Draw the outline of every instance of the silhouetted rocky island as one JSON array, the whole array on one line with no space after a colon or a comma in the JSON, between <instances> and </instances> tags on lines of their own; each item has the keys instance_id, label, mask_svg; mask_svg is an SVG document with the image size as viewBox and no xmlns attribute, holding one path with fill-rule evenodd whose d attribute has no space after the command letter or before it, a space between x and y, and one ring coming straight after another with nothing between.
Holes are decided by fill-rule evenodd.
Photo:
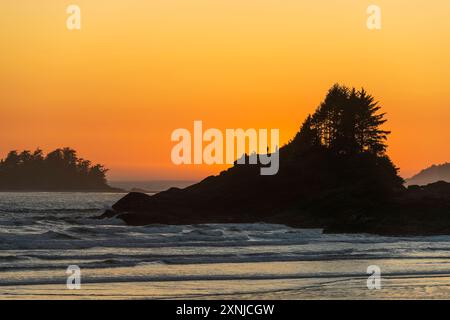
<instances>
[{"instance_id":1,"label":"silhouetted rocky island","mask_svg":"<svg viewBox=\"0 0 450 320\"><path fill-rule=\"evenodd\" d=\"M100 164L92 165L90 161L78 157L75 150L67 148L53 150L45 156L40 148L33 152L27 151L20 152L14 151L9 152L5 159L0 160L0 191L87 191L110 192L121 191L120 189L111 187L107 184L106 175L107 170Z\"/></svg>"},{"instance_id":2,"label":"silhouetted rocky island","mask_svg":"<svg viewBox=\"0 0 450 320\"><path fill-rule=\"evenodd\" d=\"M440 182L423 187L413 186L405 189L403 179L398 176L398 170L386 154L386 139L389 132L382 130L381 125L386 121L373 97L365 92L336 85L329 90L325 99L313 115L308 116L295 137L279 150L280 166L278 174L271 176L260 176L259 165L236 165L216 176L211 176L198 183L183 189L173 188L151 196L140 193L130 193L120 200L101 217L118 217L130 225L167 224L229 223L252 223L256 222L277 223L302 228L321 228L330 233L370 233L390 235L419 235L450 234L450 184Z\"/></svg>"}]
</instances>

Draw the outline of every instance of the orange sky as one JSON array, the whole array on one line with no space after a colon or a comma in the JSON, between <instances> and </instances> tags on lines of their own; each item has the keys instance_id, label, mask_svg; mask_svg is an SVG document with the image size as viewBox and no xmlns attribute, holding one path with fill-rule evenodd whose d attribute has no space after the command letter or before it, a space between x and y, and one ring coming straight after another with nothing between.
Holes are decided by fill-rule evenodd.
<instances>
[{"instance_id":1,"label":"orange sky","mask_svg":"<svg viewBox=\"0 0 450 320\"><path fill-rule=\"evenodd\" d=\"M450 0L395 0L344 0L340 1L268 0L75 0L71 1L51 0L1 0L0 8L0 158L12 149L33 149L39 146L46 151L63 146L72 146L82 156L110 167L110 179L196 179L218 171L218 167L171 165L171 132L177 128L192 128L193 120L202 120L206 128L279 128L282 144L294 135L307 113L313 112L331 85L336 82L358 87L363 86L380 101L389 119L386 128L392 130L388 152L405 177L431 164L450 161L450 19ZM74 2L82 11L82 30L69 32L66 27L66 7ZM373 3L382 8L382 31L371 31L366 28L366 8Z\"/></svg>"}]
</instances>

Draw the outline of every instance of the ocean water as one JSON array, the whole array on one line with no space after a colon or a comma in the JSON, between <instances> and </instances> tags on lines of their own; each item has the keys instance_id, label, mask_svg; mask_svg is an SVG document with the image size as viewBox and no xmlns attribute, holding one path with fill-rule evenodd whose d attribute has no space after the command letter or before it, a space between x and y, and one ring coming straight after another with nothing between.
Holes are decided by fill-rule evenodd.
<instances>
[{"instance_id":1,"label":"ocean water","mask_svg":"<svg viewBox=\"0 0 450 320\"><path fill-rule=\"evenodd\" d=\"M294 229L282 225L260 224L219 224L174 226L160 225L130 227L115 219L101 220L93 219L125 194L116 193L0 193L0 299L143 299L147 298L168 299L186 298L193 299L219 298L228 299L345 299L450 298L450 237L420 237L402 238L367 235L325 235L319 230ZM69 265L78 265L81 271L81 289L69 290L66 284L68 275L66 271ZM367 268L372 265L378 266L381 271L381 288L369 290Z\"/></svg>"}]
</instances>

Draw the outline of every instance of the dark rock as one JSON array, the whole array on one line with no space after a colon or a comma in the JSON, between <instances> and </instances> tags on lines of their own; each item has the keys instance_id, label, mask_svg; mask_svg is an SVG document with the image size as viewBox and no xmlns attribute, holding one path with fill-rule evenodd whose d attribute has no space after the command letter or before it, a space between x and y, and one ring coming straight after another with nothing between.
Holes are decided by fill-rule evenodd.
<instances>
[{"instance_id":1,"label":"dark rock","mask_svg":"<svg viewBox=\"0 0 450 320\"><path fill-rule=\"evenodd\" d=\"M185 189L170 189L152 196L140 193L130 193L116 203L111 210L106 211L102 218L116 217L131 225L166 224L234 223L252 223L260 222L284 224L292 227L307 228L323 228L325 233L369 233L395 236L428 235L439 235L450 234L450 183L441 182L419 187L413 186L397 194L388 201L373 204L367 199L356 199L349 197L349 190L337 190L312 200L304 195L296 202L292 202L289 189L280 189L279 193L272 194L272 198L280 199L280 195L284 195L284 200L292 206L269 202L263 197L270 197L273 190L267 186L270 192L266 193L260 189L255 192L245 186L245 180L240 180L241 186L232 184L237 190L230 188L228 193L222 187L232 182L222 180L227 174L217 180L213 177ZM283 210L274 210L275 205Z\"/></svg>"},{"instance_id":2,"label":"dark rock","mask_svg":"<svg viewBox=\"0 0 450 320\"><path fill-rule=\"evenodd\" d=\"M103 214L95 218L98 219L112 218L114 217L118 214L117 212L113 210L107 209Z\"/></svg>"}]
</instances>

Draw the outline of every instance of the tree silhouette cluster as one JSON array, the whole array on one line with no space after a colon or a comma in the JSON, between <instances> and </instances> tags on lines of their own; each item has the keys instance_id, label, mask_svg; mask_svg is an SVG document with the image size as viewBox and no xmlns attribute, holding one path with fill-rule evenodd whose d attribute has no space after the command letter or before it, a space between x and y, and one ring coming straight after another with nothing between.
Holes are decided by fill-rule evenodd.
<instances>
[{"instance_id":1,"label":"tree silhouette cluster","mask_svg":"<svg viewBox=\"0 0 450 320\"><path fill-rule=\"evenodd\" d=\"M106 179L106 174L107 170L100 164L92 165L90 161L77 157L76 151L70 148L65 148L61 149L57 149L44 155L42 150L38 149L32 152L26 150L19 153L16 151L9 152L6 158L0 161L0 189L7 190L73 190L104 189L109 188Z\"/></svg>"},{"instance_id":2,"label":"tree silhouette cluster","mask_svg":"<svg viewBox=\"0 0 450 320\"><path fill-rule=\"evenodd\" d=\"M359 92L354 88L350 89L344 86L335 84L329 91L325 99L319 106L314 114L307 117L300 131L294 139L294 144L296 140L302 140L311 146L323 146L337 154L350 155L361 153L367 153L379 156L384 156L387 147L386 142L389 131L383 130L379 127L387 121L384 119L385 113L377 113L381 108L371 95L367 94L363 88Z\"/></svg>"},{"instance_id":3,"label":"tree silhouette cluster","mask_svg":"<svg viewBox=\"0 0 450 320\"><path fill-rule=\"evenodd\" d=\"M307 186L313 183L321 185L320 190L335 189L345 190L341 194L351 195L350 189L354 190L357 198L364 196L382 198L387 194L403 190L404 181L398 174L398 170L386 153L387 146L386 141L390 132L383 129L382 125L386 122L385 113L380 112L381 107L375 99L363 89L359 90L336 84L330 88L324 100L313 113L307 117L296 136L283 148L284 158L293 167L302 167L302 172L309 172L313 173ZM283 158L279 161L282 166ZM335 184L330 183L334 180Z\"/></svg>"}]
</instances>

